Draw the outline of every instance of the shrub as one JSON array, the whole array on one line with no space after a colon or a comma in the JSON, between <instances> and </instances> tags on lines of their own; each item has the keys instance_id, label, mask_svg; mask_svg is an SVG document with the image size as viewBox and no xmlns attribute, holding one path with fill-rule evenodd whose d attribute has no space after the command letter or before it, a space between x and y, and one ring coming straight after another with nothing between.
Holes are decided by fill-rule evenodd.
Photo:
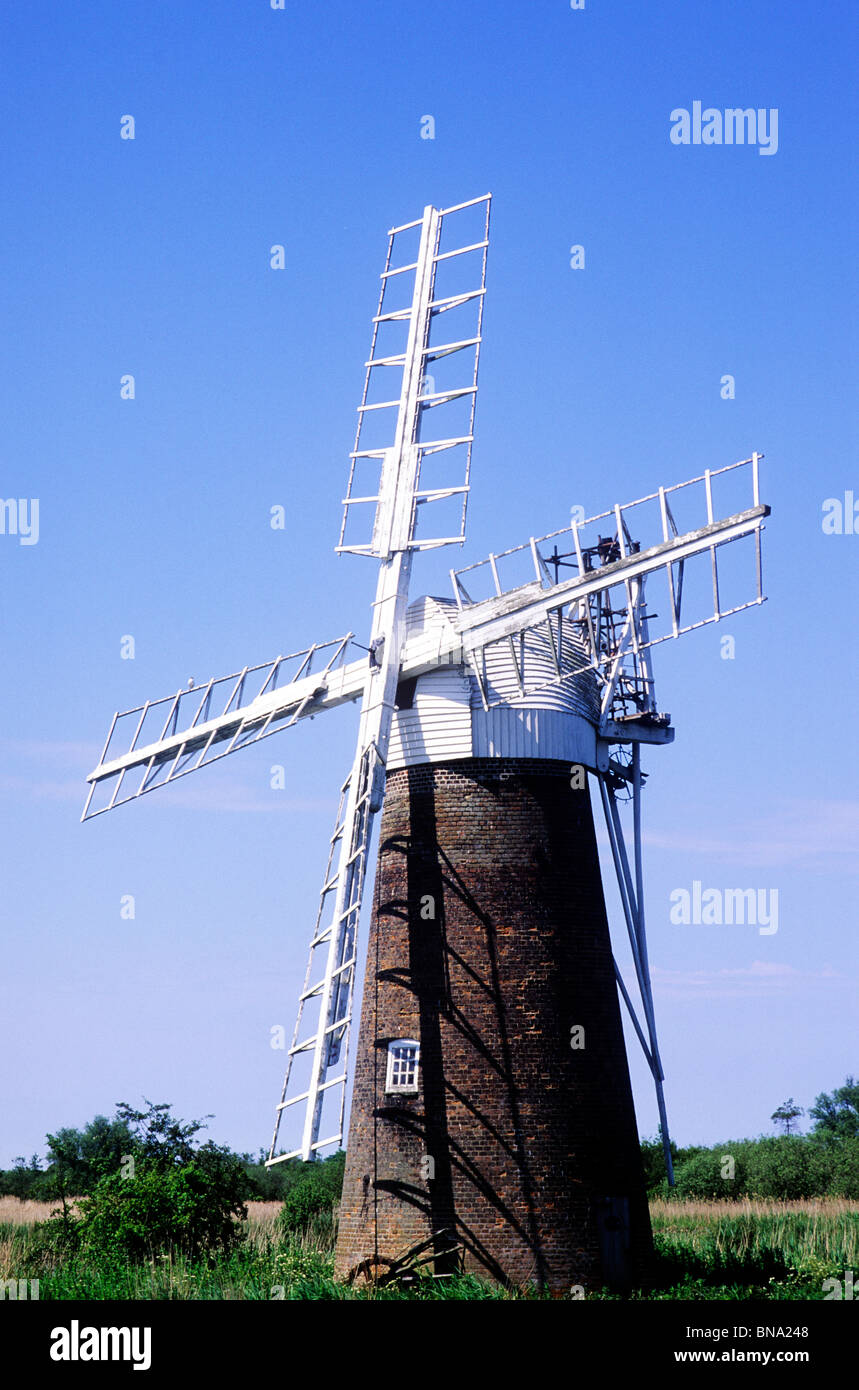
<instances>
[{"instance_id":1,"label":"shrub","mask_svg":"<svg viewBox=\"0 0 859 1390\"><path fill-rule=\"evenodd\" d=\"M828 1187L826 1155L822 1147L801 1136L781 1136L776 1138L765 1137L748 1146L747 1171L747 1192L752 1196L787 1200L805 1198L826 1192Z\"/></svg>"},{"instance_id":2,"label":"shrub","mask_svg":"<svg viewBox=\"0 0 859 1390\"><path fill-rule=\"evenodd\" d=\"M679 1164L675 1174L675 1191L678 1196L705 1199L732 1199L744 1194L746 1180L745 1145L736 1141L709 1149L704 1149ZM726 1162L727 1157L733 1159L733 1177L722 1175L731 1170Z\"/></svg>"},{"instance_id":3,"label":"shrub","mask_svg":"<svg viewBox=\"0 0 859 1390\"><path fill-rule=\"evenodd\" d=\"M114 1173L99 1180L92 1195L81 1202L76 1237L82 1251L123 1257L134 1261L176 1248L191 1259L210 1254L227 1254L242 1240L242 1231L236 1220L248 1216L244 1203L245 1179L240 1164L219 1161L212 1151L201 1150L191 1162L164 1169L152 1158L137 1161L133 1178Z\"/></svg>"},{"instance_id":4,"label":"shrub","mask_svg":"<svg viewBox=\"0 0 859 1390\"><path fill-rule=\"evenodd\" d=\"M859 1199L859 1137L845 1140L830 1150L831 1174L829 1190L832 1195L850 1199Z\"/></svg>"},{"instance_id":5,"label":"shrub","mask_svg":"<svg viewBox=\"0 0 859 1390\"><path fill-rule=\"evenodd\" d=\"M242 1159L225 1148L211 1143L195 1147L194 1135L203 1127L201 1121L182 1122L171 1117L169 1105L147 1103L147 1111L135 1111L121 1102L112 1134L103 1130L99 1137L113 1141L121 1136L124 1150L108 1167L108 1156L101 1157L101 1173L88 1195L80 1203L80 1215L73 1216L63 1192L63 1211L52 1218L53 1232L49 1239L70 1250L134 1260L175 1249L192 1259L213 1254L228 1254L244 1238L235 1218L247 1218L246 1198L251 1188ZM110 1155L111 1143L101 1146Z\"/></svg>"},{"instance_id":6,"label":"shrub","mask_svg":"<svg viewBox=\"0 0 859 1390\"><path fill-rule=\"evenodd\" d=\"M307 1226L308 1222L318 1215L332 1213L341 1196L345 1163L345 1152L339 1151L322 1161L312 1161L304 1165L301 1177L287 1193L277 1221L282 1232L293 1232Z\"/></svg>"}]
</instances>

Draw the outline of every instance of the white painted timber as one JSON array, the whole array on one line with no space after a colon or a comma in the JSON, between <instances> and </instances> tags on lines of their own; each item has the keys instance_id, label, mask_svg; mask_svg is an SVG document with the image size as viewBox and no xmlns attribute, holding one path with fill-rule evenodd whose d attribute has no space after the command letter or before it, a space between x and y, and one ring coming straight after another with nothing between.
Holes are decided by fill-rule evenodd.
<instances>
[{"instance_id":1,"label":"white painted timber","mask_svg":"<svg viewBox=\"0 0 859 1390\"><path fill-rule=\"evenodd\" d=\"M596 683L592 671L583 671L576 677L559 685L546 631L538 629L526 632L516 653L520 662L524 656L527 681L546 687L523 698L520 694L513 653L505 644L486 650L484 682L488 697L505 703L485 710L478 681L470 667L458 662L417 675L412 708L398 710L394 717L387 771L423 763L442 763L475 757L564 760L596 768L599 707ZM453 602L427 596L410 605L406 618L406 644L413 670L451 651L457 607ZM579 671L584 660L580 646L566 635L561 648L561 671Z\"/></svg>"}]
</instances>

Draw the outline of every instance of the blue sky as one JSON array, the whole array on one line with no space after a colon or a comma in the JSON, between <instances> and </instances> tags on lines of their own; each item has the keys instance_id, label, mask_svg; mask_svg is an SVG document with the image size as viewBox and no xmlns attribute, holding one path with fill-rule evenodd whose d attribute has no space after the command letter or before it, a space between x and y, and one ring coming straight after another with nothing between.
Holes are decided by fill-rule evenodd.
<instances>
[{"instance_id":1,"label":"blue sky","mask_svg":"<svg viewBox=\"0 0 859 1390\"><path fill-rule=\"evenodd\" d=\"M657 695L678 729L674 747L645 751L647 916L671 1128L679 1142L712 1142L770 1130L769 1114L789 1095L805 1106L859 1069L855 1048L857 842L855 601L859 534L824 534L823 503L859 486L855 466L855 306L854 7L797 3L564 3L330 3L82 4L6 7L2 53L2 498L40 499L39 543L0 534L3 1037L0 1083L0 1164L44 1148L45 1132L147 1096L190 1118L212 1112L211 1135L242 1150L268 1145L284 1059L268 1045L273 1024L291 1026L337 795L355 740L354 711L332 713L82 827L83 788L114 711L370 623L373 562L333 554L387 227L491 190L495 195L467 548L416 561L412 593L447 593L446 569L565 525L575 503L592 513L763 450L763 497L774 509L764 537L766 605L656 651ZM778 110L779 149L671 144L669 113L697 102ZM779 891L779 931L670 923L670 893L694 883ZM633 1038L629 1048L640 1131L657 1128L649 1078ZM735 659L720 658L722 630L736 637ZM270 789L271 765L286 767L286 790ZM120 377L135 375L135 400L120 399ZM284 532L268 525L275 504L288 510ZM285 246L285 269L270 269L271 245ZM571 245L585 246L585 269L570 269ZM135 660L120 659L122 636L134 635ZM735 400L720 398L723 375L735 376ZM119 139L125 114L135 117L135 140ZM135 895L135 920L120 919L125 894ZM420 138L424 115L435 118L435 139Z\"/></svg>"}]
</instances>

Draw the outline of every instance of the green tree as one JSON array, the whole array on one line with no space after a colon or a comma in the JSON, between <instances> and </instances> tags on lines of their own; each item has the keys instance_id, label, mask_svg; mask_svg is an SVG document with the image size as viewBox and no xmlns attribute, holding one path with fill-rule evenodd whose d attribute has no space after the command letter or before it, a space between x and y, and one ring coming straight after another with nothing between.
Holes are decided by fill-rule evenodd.
<instances>
[{"instance_id":1,"label":"green tree","mask_svg":"<svg viewBox=\"0 0 859 1390\"><path fill-rule=\"evenodd\" d=\"M814 1133L823 1137L841 1139L859 1137L859 1083L852 1076L848 1076L843 1086L839 1087L830 1094L822 1093L816 1097L815 1104L809 1110L809 1115L815 1119Z\"/></svg>"},{"instance_id":2,"label":"green tree","mask_svg":"<svg viewBox=\"0 0 859 1390\"><path fill-rule=\"evenodd\" d=\"M205 1128L204 1119L213 1118L209 1114L202 1119L185 1122L171 1116L171 1106L166 1103L153 1104L144 1098L147 1109L139 1112L125 1102L117 1104L117 1119L126 1126L132 1138L132 1147L139 1156L154 1160L161 1168L190 1161L195 1155L194 1139L197 1133Z\"/></svg>"},{"instance_id":3,"label":"green tree","mask_svg":"<svg viewBox=\"0 0 859 1390\"><path fill-rule=\"evenodd\" d=\"M782 1103L770 1117L776 1124L781 1125L783 1134L790 1135L792 1126L795 1120L804 1113L803 1109L796 1104L792 1097Z\"/></svg>"},{"instance_id":4,"label":"green tree","mask_svg":"<svg viewBox=\"0 0 859 1390\"><path fill-rule=\"evenodd\" d=\"M25 1200L29 1187L29 1182L25 1160L23 1156L17 1156L13 1161L14 1166L12 1172L9 1187L11 1194L17 1197L21 1201Z\"/></svg>"},{"instance_id":5,"label":"green tree","mask_svg":"<svg viewBox=\"0 0 859 1390\"><path fill-rule=\"evenodd\" d=\"M243 1238L237 1221L247 1218L246 1200L250 1186L241 1157L210 1141L200 1146L194 1138L204 1126L201 1120L185 1122L172 1116L169 1104L145 1102L147 1109L138 1111L123 1101L117 1106L116 1123L123 1138L122 1153L100 1174L89 1195L80 1204L80 1216L72 1217L67 1201L63 1204L61 1240L68 1246L133 1260L175 1247L194 1259L214 1252L227 1253Z\"/></svg>"},{"instance_id":6,"label":"green tree","mask_svg":"<svg viewBox=\"0 0 859 1390\"><path fill-rule=\"evenodd\" d=\"M133 1135L126 1122L118 1117L111 1120L102 1115L98 1115L82 1129L65 1128L47 1136L48 1152L55 1195L79 1196L90 1192L101 1177L120 1168L123 1154L130 1152L133 1139Z\"/></svg>"}]
</instances>

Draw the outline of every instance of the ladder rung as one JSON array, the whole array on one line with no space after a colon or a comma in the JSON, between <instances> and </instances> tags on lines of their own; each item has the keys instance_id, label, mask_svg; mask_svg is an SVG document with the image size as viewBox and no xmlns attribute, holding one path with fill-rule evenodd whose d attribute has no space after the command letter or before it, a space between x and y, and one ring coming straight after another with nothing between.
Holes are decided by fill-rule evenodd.
<instances>
[{"instance_id":1,"label":"ladder rung","mask_svg":"<svg viewBox=\"0 0 859 1390\"><path fill-rule=\"evenodd\" d=\"M399 320L406 320L410 318L411 314L411 307L374 316L371 322L376 323Z\"/></svg>"},{"instance_id":2,"label":"ladder rung","mask_svg":"<svg viewBox=\"0 0 859 1390\"><path fill-rule=\"evenodd\" d=\"M467 302L474 298L485 295L486 292L485 287L477 290L456 295L449 296L441 299L431 301L428 307L431 309L442 310ZM410 310L400 312L399 316L408 317Z\"/></svg>"},{"instance_id":3,"label":"ladder rung","mask_svg":"<svg viewBox=\"0 0 859 1390\"><path fill-rule=\"evenodd\" d=\"M492 196L491 194L486 194L475 198L439 211L439 216L443 217L456 212L483 202L489 202ZM408 225L419 225L417 222Z\"/></svg>"},{"instance_id":4,"label":"ladder rung","mask_svg":"<svg viewBox=\"0 0 859 1390\"><path fill-rule=\"evenodd\" d=\"M477 385L468 387L452 389L450 390L422 395L417 398L419 404L439 404L451 400L459 398L467 394L475 394L477 390Z\"/></svg>"},{"instance_id":5,"label":"ladder rung","mask_svg":"<svg viewBox=\"0 0 859 1390\"><path fill-rule=\"evenodd\" d=\"M370 359L365 362L365 367L370 368L380 365L393 366L404 365L405 361L405 352L387 357Z\"/></svg>"},{"instance_id":6,"label":"ladder rung","mask_svg":"<svg viewBox=\"0 0 859 1390\"><path fill-rule=\"evenodd\" d=\"M317 1141L311 1145L311 1150L316 1150L327 1146L333 1143L339 1143L342 1139L342 1130L325 1139Z\"/></svg>"},{"instance_id":7,"label":"ladder rung","mask_svg":"<svg viewBox=\"0 0 859 1390\"><path fill-rule=\"evenodd\" d=\"M342 1139L342 1131L325 1139L318 1141L311 1145L311 1150L315 1150L334 1143L340 1143ZM292 1158L302 1156L302 1150L298 1149L287 1154L278 1156L275 1162L282 1162Z\"/></svg>"},{"instance_id":8,"label":"ladder rung","mask_svg":"<svg viewBox=\"0 0 859 1390\"><path fill-rule=\"evenodd\" d=\"M423 454L438 451L456 446L473 442L473 435L468 435L433 441L419 441L419 448Z\"/></svg>"},{"instance_id":9,"label":"ladder rung","mask_svg":"<svg viewBox=\"0 0 859 1390\"><path fill-rule=\"evenodd\" d=\"M360 405L357 409L358 413L363 413L374 410L397 407L400 405L400 397L395 400L377 403Z\"/></svg>"},{"instance_id":10,"label":"ladder rung","mask_svg":"<svg viewBox=\"0 0 859 1390\"><path fill-rule=\"evenodd\" d=\"M343 922L354 912L360 909L362 899L358 899L349 906L343 910L339 917L338 921Z\"/></svg>"},{"instance_id":11,"label":"ladder rung","mask_svg":"<svg viewBox=\"0 0 859 1390\"><path fill-rule=\"evenodd\" d=\"M466 347L478 345L481 340L478 336L473 338L445 344L434 347L429 347L424 350L423 356L430 360L458 351ZM404 353L399 360L404 362ZM390 359L392 363L396 360Z\"/></svg>"},{"instance_id":12,"label":"ladder rung","mask_svg":"<svg viewBox=\"0 0 859 1390\"><path fill-rule=\"evenodd\" d=\"M454 544L462 545L465 539L465 535L461 534L455 536L421 539L413 539L410 545L410 549L415 550L426 550Z\"/></svg>"},{"instance_id":13,"label":"ladder rung","mask_svg":"<svg viewBox=\"0 0 859 1390\"><path fill-rule=\"evenodd\" d=\"M325 977L324 977L307 991L300 995L300 1003L312 997L323 989L325 984ZM353 956L332 972L332 979L343 973L355 963L355 957Z\"/></svg>"},{"instance_id":14,"label":"ladder rung","mask_svg":"<svg viewBox=\"0 0 859 1390\"><path fill-rule=\"evenodd\" d=\"M305 1052L316 1046L317 1040L319 1035L318 1031L302 1042L289 1049L288 1055L293 1055L301 1052ZM349 1023L351 1019L351 1010L344 1017L335 1021L324 1029L325 1034L333 1032Z\"/></svg>"},{"instance_id":15,"label":"ladder rung","mask_svg":"<svg viewBox=\"0 0 859 1390\"><path fill-rule=\"evenodd\" d=\"M436 255L433 259L437 262L480 249L482 249L488 246L488 240L485 239L481 241L461 248Z\"/></svg>"},{"instance_id":16,"label":"ladder rung","mask_svg":"<svg viewBox=\"0 0 859 1390\"><path fill-rule=\"evenodd\" d=\"M276 1110L283 1110L309 1097L310 1091L305 1092L287 1101L278 1104ZM335 1085L343 1084L346 1079L345 1074L323 1083L317 1088L319 1092Z\"/></svg>"},{"instance_id":17,"label":"ladder rung","mask_svg":"<svg viewBox=\"0 0 859 1390\"><path fill-rule=\"evenodd\" d=\"M416 269L418 263L416 262L410 264L385 271L381 273L380 278L384 279L404 273Z\"/></svg>"},{"instance_id":18,"label":"ladder rung","mask_svg":"<svg viewBox=\"0 0 859 1390\"><path fill-rule=\"evenodd\" d=\"M470 485L461 485L444 488L418 490L414 495L417 497L434 500L440 499L446 497L460 494L470 492Z\"/></svg>"}]
</instances>

